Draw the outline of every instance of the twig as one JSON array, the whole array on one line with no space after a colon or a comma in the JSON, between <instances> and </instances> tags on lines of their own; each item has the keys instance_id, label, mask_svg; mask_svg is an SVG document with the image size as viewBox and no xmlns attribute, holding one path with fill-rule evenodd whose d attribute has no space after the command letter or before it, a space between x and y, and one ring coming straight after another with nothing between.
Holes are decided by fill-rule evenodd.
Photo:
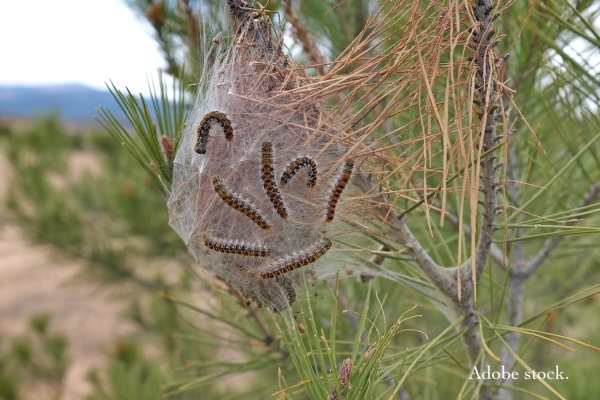
<instances>
[{"instance_id":1,"label":"twig","mask_svg":"<svg viewBox=\"0 0 600 400\"><path fill-rule=\"evenodd\" d=\"M304 51L320 75L325 75L327 71L324 66L326 64L326 60L321 53L316 45L315 39L314 38L307 29L298 19L293 10L291 0L284 0L283 3L285 13L287 21L292 25L292 32L295 38L297 38L301 43Z\"/></svg>"},{"instance_id":2,"label":"twig","mask_svg":"<svg viewBox=\"0 0 600 400\"><path fill-rule=\"evenodd\" d=\"M556 236L546 240L544 247L540 250L536 256L528 262L522 270L522 274L525 278L531 276L543 263L551 253L555 250L565 237L566 236ZM587 190L587 191L579 206L581 208L589 205L600 196L600 180ZM574 225L575 221L570 221L565 225L570 226Z\"/></svg>"},{"instance_id":3,"label":"twig","mask_svg":"<svg viewBox=\"0 0 600 400\"><path fill-rule=\"evenodd\" d=\"M260 329L263 335L263 341L267 347L273 342L274 338L273 334L266 323L262 319L255 308L250 307L247 303L247 299L246 299L235 289L230 285L224 281L222 282L227 286L228 292L234 296L241 307L247 309L249 315L256 323Z\"/></svg>"},{"instance_id":4,"label":"twig","mask_svg":"<svg viewBox=\"0 0 600 400\"><path fill-rule=\"evenodd\" d=\"M524 295L524 279L521 275L522 270L525 263L525 248L523 242L516 242L511 245L510 254L510 261L505 264L502 262L498 263L503 269L507 270L508 265L510 265L509 275L507 284L508 296L508 319L507 323L512 326L518 326L522 320L522 307ZM521 197L522 190L519 184L520 176L519 171L518 156L519 150L516 142L509 142L506 172L507 176L506 191L508 198L517 203ZM501 357L500 368L504 368L504 370L511 370L516 360L509 348L503 347L501 353ZM513 331L507 333L504 338L508 346L514 352L518 352L520 340L521 336L519 332ZM497 395L500 399L512 399L513 395L512 391L506 388L499 388ZM508 387L513 386L512 376L507 379L502 384ZM518 228L515 233L516 237L522 237L524 234L524 229ZM519 219L523 218L519 215Z\"/></svg>"},{"instance_id":5,"label":"twig","mask_svg":"<svg viewBox=\"0 0 600 400\"><path fill-rule=\"evenodd\" d=\"M199 35L199 31L197 23L198 18L193 12L189 4L189 0L180 0L181 6L186 17L187 24L189 31L189 37L191 38L193 46L198 50L201 55L202 51L200 46Z\"/></svg>"},{"instance_id":6,"label":"twig","mask_svg":"<svg viewBox=\"0 0 600 400\"><path fill-rule=\"evenodd\" d=\"M508 195L513 201L518 202L521 197L522 190L519 183L520 179L518 157L519 149L517 143L509 143L508 148L508 154L506 171L508 179L506 183L506 191ZM511 267L513 273L518 270L525 260L525 242L516 242L511 245L512 260ZM517 228L515 234L516 237L520 237L524 236L525 232L524 228ZM518 215L518 221L522 221L523 215Z\"/></svg>"},{"instance_id":7,"label":"twig","mask_svg":"<svg viewBox=\"0 0 600 400\"><path fill-rule=\"evenodd\" d=\"M149 21L154 29L157 40L168 64L167 72L173 76L177 76L177 75L181 68L174 55L173 43L170 41L169 36L163 29L165 25L165 6L161 3L153 3L146 8L141 5L138 6L140 10L146 17Z\"/></svg>"},{"instance_id":8,"label":"twig","mask_svg":"<svg viewBox=\"0 0 600 400\"><path fill-rule=\"evenodd\" d=\"M509 309L508 325L517 326L522 322L522 307L524 295L524 289L525 279L519 276L513 274L509 274L508 282L509 302L510 300ZM519 349L521 334L515 331L511 331L506 333L504 337L505 342L512 352L506 347L502 347L500 367L507 371L512 369L516 361L512 353L517 353ZM512 391L506 388L499 388L497 395L499 399L512 399ZM508 387L513 386L512 375L502 383ZM514 261L511 264L511 271L518 268L518 265L513 265Z\"/></svg>"},{"instance_id":9,"label":"twig","mask_svg":"<svg viewBox=\"0 0 600 400\"><path fill-rule=\"evenodd\" d=\"M360 275L360 282L364 284L368 283L368 282L374 278L373 274L369 272L363 271ZM378 266L381 266L385 260L384 256L380 254L373 255L370 261L374 264ZM380 246L380 247L378 251L381 252L387 252L391 250L386 246L384 245Z\"/></svg>"}]
</instances>

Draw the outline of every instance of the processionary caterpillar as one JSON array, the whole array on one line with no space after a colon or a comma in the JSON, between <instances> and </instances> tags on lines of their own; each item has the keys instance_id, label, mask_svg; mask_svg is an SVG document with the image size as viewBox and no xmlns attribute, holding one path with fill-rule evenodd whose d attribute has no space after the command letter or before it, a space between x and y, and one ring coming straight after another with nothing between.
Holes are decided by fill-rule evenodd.
<instances>
[{"instance_id":1,"label":"processionary caterpillar","mask_svg":"<svg viewBox=\"0 0 600 400\"><path fill-rule=\"evenodd\" d=\"M262 173L261 177L263 182L263 185L272 204L279 215L283 219L287 219L288 213L283 202L280 192L274 179L273 158L273 152L272 145L269 141L262 144Z\"/></svg>"},{"instance_id":2,"label":"processionary caterpillar","mask_svg":"<svg viewBox=\"0 0 600 400\"><path fill-rule=\"evenodd\" d=\"M296 269L314 262L322 256L331 248L332 244L330 240L326 238L322 238L317 245L314 246L305 251L287 258L280 259L269 265L259 268L258 273L262 279L270 279L292 271Z\"/></svg>"},{"instance_id":3,"label":"processionary caterpillar","mask_svg":"<svg viewBox=\"0 0 600 400\"><path fill-rule=\"evenodd\" d=\"M301 157L291 162L282 175L280 181L282 185L287 184L292 178L302 167L306 167L308 177L307 186L310 188L314 187L317 181L317 167L315 162L311 158L307 157Z\"/></svg>"},{"instance_id":4,"label":"processionary caterpillar","mask_svg":"<svg viewBox=\"0 0 600 400\"><path fill-rule=\"evenodd\" d=\"M210 128L216 123L220 124L220 125L224 131L225 139L230 142L233 140L233 129L230 121L225 114L218 111L213 111L206 114L201 121L197 129L197 135L195 147L194 149L197 154L205 154L209 135Z\"/></svg>"},{"instance_id":5,"label":"processionary caterpillar","mask_svg":"<svg viewBox=\"0 0 600 400\"><path fill-rule=\"evenodd\" d=\"M242 213L252 220L260 227L263 229L269 229L270 225L266 221L254 207L249 203L233 194L224 184L218 175L212 176L213 187L215 191L223 201L231 207Z\"/></svg>"},{"instance_id":6,"label":"processionary caterpillar","mask_svg":"<svg viewBox=\"0 0 600 400\"><path fill-rule=\"evenodd\" d=\"M354 164L352 159L347 159L344 165L341 176L339 178L330 196L329 201L327 206L326 219L327 222L331 222L334 218L336 206L344 189L349 181L350 180Z\"/></svg>"},{"instance_id":7,"label":"processionary caterpillar","mask_svg":"<svg viewBox=\"0 0 600 400\"><path fill-rule=\"evenodd\" d=\"M259 257L270 257L272 251L264 246L232 242L209 237L206 233L203 236L203 240L206 246L212 250L219 252L239 255Z\"/></svg>"},{"instance_id":8,"label":"processionary caterpillar","mask_svg":"<svg viewBox=\"0 0 600 400\"><path fill-rule=\"evenodd\" d=\"M297 295L292 281L284 277L278 277L277 282L282 289L282 294L286 294L285 295L287 299L287 303L285 302L270 305L270 310L275 313L279 313L288 307L288 305L292 305L297 299Z\"/></svg>"},{"instance_id":9,"label":"processionary caterpillar","mask_svg":"<svg viewBox=\"0 0 600 400\"><path fill-rule=\"evenodd\" d=\"M297 299L297 295L293 284L290 280L286 279L281 279L281 276L278 282L283 289L284 289L286 296L290 305L294 303Z\"/></svg>"},{"instance_id":10,"label":"processionary caterpillar","mask_svg":"<svg viewBox=\"0 0 600 400\"><path fill-rule=\"evenodd\" d=\"M255 281L255 286L259 292L259 298L255 298L260 308L264 303L272 313L279 313L287 308L294 303L297 299L293 281L284 277L280 277L274 281L268 281L260 279Z\"/></svg>"}]
</instances>

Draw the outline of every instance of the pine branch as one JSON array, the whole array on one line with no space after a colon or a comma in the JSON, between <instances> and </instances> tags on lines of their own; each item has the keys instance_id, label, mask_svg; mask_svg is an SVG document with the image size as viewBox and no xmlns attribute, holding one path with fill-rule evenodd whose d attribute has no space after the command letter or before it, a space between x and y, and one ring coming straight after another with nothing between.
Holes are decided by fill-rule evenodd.
<instances>
[{"instance_id":1,"label":"pine branch","mask_svg":"<svg viewBox=\"0 0 600 400\"><path fill-rule=\"evenodd\" d=\"M492 246L493 233L495 229L494 225L498 209L497 202L497 191L498 187L496 153L482 157L480 163L482 173L475 175L480 177L480 190L483 194L483 208L479 235L475 251L475 258L462 268L472 267L463 276L460 282L462 289L462 297L454 301L464 318L463 325L467 330L463 338L468 350L472 364L480 355L482 346L479 331L479 322L475 314L474 305L475 287L483 272ZM485 151L492 148L496 144L497 138L496 132L497 128L496 115L500 97L496 91L495 79L496 71L494 48L498 45L499 41L493 38L496 32L491 23L496 18L491 14L495 6L490 0L478 0L472 9L475 20L478 24L473 33L473 40L476 46L474 60L477 68L476 75L479 98L479 117L481 121L481 128L480 151ZM492 393L488 386L484 384L479 391L480 398L491 399Z\"/></svg>"},{"instance_id":2,"label":"pine branch","mask_svg":"<svg viewBox=\"0 0 600 400\"><path fill-rule=\"evenodd\" d=\"M499 42L493 39L496 30L492 27L492 11L495 7L490 0L478 0L472 9L475 19L479 24L474 33L474 41L476 45L474 60L477 68L476 73L480 104L479 115L481 122L481 150L485 151L493 147L496 143L496 119L499 97L496 91L494 77L495 73L494 48ZM492 241L497 210L497 190L499 186L497 179L496 154L492 153L482 158L480 162L481 166L480 190L483 194L483 209L479 235L475 253L474 267L464 275L463 284L474 285L481 275L487 260ZM467 287L466 290L471 292L475 289ZM466 283L470 280L471 284Z\"/></svg>"}]
</instances>

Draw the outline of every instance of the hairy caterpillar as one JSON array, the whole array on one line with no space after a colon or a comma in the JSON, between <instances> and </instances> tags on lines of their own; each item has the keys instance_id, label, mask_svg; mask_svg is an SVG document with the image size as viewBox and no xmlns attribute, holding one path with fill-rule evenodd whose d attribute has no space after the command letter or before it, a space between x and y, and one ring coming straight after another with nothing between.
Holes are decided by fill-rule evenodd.
<instances>
[{"instance_id":1,"label":"hairy caterpillar","mask_svg":"<svg viewBox=\"0 0 600 400\"><path fill-rule=\"evenodd\" d=\"M272 204L279 215L283 219L287 219L288 213L281 197L281 195L274 179L273 158L273 152L272 145L269 141L262 144L262 173L261 177L263 182L263 185Z\"/></svg>"},{"instance_id":2,"label":"hairy caterpillar","mask_svg":"<svg viewBox=\"0 0 600 400\"><path fill-rule=\"evenodd\" d=\"M286 296L290 305L294 303L296 301L297 297L296 292L294 286L291 281L290 281L286 279L282 282L279 282L282 287L285 291Z\"/></svg>"},{"instance_id":3,"label":"hairy caterpillar","mask_svg":"<svg viewBox=\"0 0 600 400\"><path fill-rule=\"evenodd\" d=\"M242 294L245 298L249 294L257 303L259 307L266 305L271 312L278 313L284 310L297 301L297 294L295 288L295 282L288 277L280 276L277 279L269 280L251 278L252 288L248 288L248 292L244 291ZM254 288L260 292L260 296L256 296L251 293Z\"/></svg>"},{"instance_id":4,"label":"hairy caterpillar","mask_svg":"<svg viewBox=\"0 0 600 400\"><path fill-rule=\"evenodd\" d=\"M292 178L302 167L306 167L307 171L308 178L307 185L310 188L314 187L317 181L317 167L315 162L311 158L307 157L301 157L291 162L282 175L280 181L282 185L287 184Z\"/></svg>"},{"instance_id":5,"label":"hairy caterpillar","mask_svg":"<svg viewBox=\"0 0 600 400\"><path fill-rule=\"evenodd\" d=\"M322 256L331 248L332 244L330 240L326 238L322 238L318 244L307 250L291 257L278 260L271 264L261 268L257 271L261 278L266 279L270 279L292 271L296 269L314 262Z\"/></svg>"},{"instance_id":6,"label":"hairy caterpillar","mask_svg":"<svg viewBox=\"0 0 600 400\"><path fill-rule=\"evenodd\" d=\"M212 176L213 187L215 191L224 202L233 208L245 215L263 229L269 229L270 225L266 221L254 207L249 203L243 200L231 193L221 180L218 175Z\"/></svg>"},{"instance_id":7,"label":"hairy caterpillar","mask_svg":"<svg viewBox=\"0 0 600 400\"><path fill-rule=\"evenodd\" d=\"M226 140L230 142L233 140L233 129L230 121L225 114L218 111L213 111L206 114L201 121L197 129L197 137L195 147L194 149L197 154L206 154L206 147L208 140L210 128L216 123L220 124L224 132Z\"/></svg>"},{"instance_id":8,"label":"hairy caterpillar","mask_svg":"<svg viewBox=\"0 0 600 400\"><path fill-rule=\"evenodd\" d=\"M326 219L327 222L331 222L334 218L336 206L343 191L350 179L354 165L353 159L347 159L344 165L341 176L339 178L330 196L329 201L327 206Z\"/></svg>"},{"instance_id":9,"label":"hairy caterpillar","mask_svg":"<svg viewBox=\"0 0 600 400\"><path fill-rule=\"evenodd\" d=\"M278 304L274 304L269 307L272 312L278 313L282 311L290 305L292 305L297 299L297 295L292 281L286 278L281 276L276 281L282 289L287 299L287 303L285 302L281 302Z\"/></svg>"},{"instance_id":10,"label":"hairy caterpillar","mask_svg":"<svg viewBox=\"0 0 600 400\"><path fill-rule=\"evenodd\" d=\"M244 243L229 242L227 241L209 237L207 234L203 234L203 240L205 245L212 250L219 252L249 256L260 257L270 257L272 251L264 246L256 245L252 245Z\"/></svg>"}]
</instances>

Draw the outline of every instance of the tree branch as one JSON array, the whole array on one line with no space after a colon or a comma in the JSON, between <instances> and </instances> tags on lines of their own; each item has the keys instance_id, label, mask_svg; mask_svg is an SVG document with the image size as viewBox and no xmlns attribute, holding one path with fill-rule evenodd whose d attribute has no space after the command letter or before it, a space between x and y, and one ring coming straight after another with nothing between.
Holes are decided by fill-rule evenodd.
<instances>
[{"instance_id":1,"label":"tree branch","mask_svg":"<svg viewBox=\"0 0 600 400\"><path fill-rule=\"evenodd\" d=\"M522 307L524 295L524 288L525 280L521 277L510 274L508 282L509 299L510 303L508 307L509 310L508 325L513 326L518 326L522 321L523 316ZM504 334L504 339L507 345L514 353L518 353L520 345L521 334L515 331L511 331ZM516 360L507 347L503 347L501 351L501 360L500 365L506 371L512 370ZM512 399L513 392L506 388L499 388L497 395L499 399ZM513 386L513 381L510 377L509 379L504 380L503 384L509 387Z\"/></svg>"},{"instance_id":2,"label":"tree branch","mask_svg":"<svg viewBox=\"0 0 600 400\"><path fill-rule=\"evenodd\" d=\"M516 142L509 143L508 148L507 167L506 171L508 179L506 183L506 191L509 198L518 203L522 192L520 182L520 173L518 159L519 148ZM511 244L512 261L511 266L511 273L517 272L523 268L525 257L525 243L519 241ZM517 228L514 236L518 238L524 236L525 232L524 228ZM518 221L522 221L523 215L518 215Z\"/></svg>"},{"instance_id":3,"label":"tree branch","mask_svg":"<svg viewBox=\"0 0 600 400\"><path fill-rule=\"evenodd\" d=\"M503 268L507 268L504 262L504 255L503 250L499 248L496 244L492 242L490 246L490 255L497 264ZM445 209L445 218L457 231L460 226L460 220L457 215ZM463 233L467 238L471 238L471 229L464 225L462 227ZM439 201L435 200L432 209L440 213L441 213L441 205Z\"/></svg>"},{"instance_id":4,"label":"tree branch","mask_svg":"<svg viewBox=\"0 0 600 400\"><path fill-rule=\"evenodd\" d=\"M499 42L493 39L495 31L492 27L492 19L491 12L494 6L490 0L478 0L473 7L473 12L476 21L480 24L474 33L474 42L478 45L474 59L477 67L476 73L480 108L479 114L482 127L481 150L485 151L493 147L498 140L496 133L496 119L499 97L496 92L494 76L495 72L494 55L494 48ZM462 284L466 284L465 295L474 292L474 286L481 275L485 266L492 243L495 222L498 209L497 202L497 190L499 186L497 181L496 154L492 153L481 159L481 168L480 189L483 193L483 209L478 240L475 251L474 267L465 272Z\"/></svg>"},{"instance_id":5,"label":"tree branch","mask_svg":"<svg viewBox=\"0 0 600 400\"><path fill-rule=\"evenodd\" d=\"M325 58L318 49L314 38L307 29L298 19L292 8L292 0L284 0L283 3L285 13L287 21L292 25L292 32L295 38L297 38L301 43L304 51L320 75L325 75L327 71L324 66L327 63Z\"/></svg>"},{"instance_id":6,"label":"tree branch","mask_svg":"<svg viewBox=\"0 0 600 400\"><path fill-rule=\"evenodd\" d=\"M395 240L407 248L407 254L409 254L426 274L431 281L446 295L451 298L456 295L456 284L449 276L445 269L438 265L428 254L407 226L405 217L400 218L395 210L393 210L387 198L367 175L361 174L355 177L354 181L355 185L365 193L370 193L374 195L373 201L381 205L374 208L376 213L392 228L390 233Z\"/></svg>"},{"instance_id":7,"label":"tree branch","mask_svg":"<svg viewBox=\"0 0 600 400\"><path fill-rule=\"evenodd\" d=\"M198 18L193 12L190 6L189 1L191 0L180 0L180 5L185 15L188 28L189 35L188 36L192 42L192 46L201 54L202 51L199 40L199 31L197 22Z\"/></svg>"},{"instance_id":8,"label":"tree branch","mask_svg":"<svg viewBox=\"0 0 600 400\"><path fill-rule=\"evenodd\" d=\"M524 267L521 274L526 278L532 275L543 263L565 238L565 236L556 236L546 240L544 246L533 259L530 260ZM588 189L584 197L579 205L579 208L584 207L589 205L600 196L600 180ZM570 226L574 225L576 221L570 221L565 225Z\"/></svg>"}]
</instances>

